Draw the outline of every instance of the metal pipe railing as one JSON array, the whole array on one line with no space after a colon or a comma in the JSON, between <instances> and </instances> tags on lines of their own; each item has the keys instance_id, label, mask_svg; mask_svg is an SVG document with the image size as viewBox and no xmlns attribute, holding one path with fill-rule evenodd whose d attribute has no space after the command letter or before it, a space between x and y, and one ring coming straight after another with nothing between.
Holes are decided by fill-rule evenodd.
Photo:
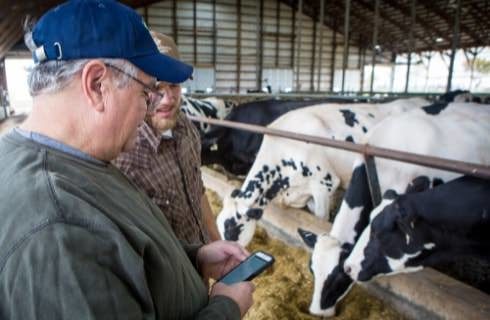
<instances>
[{"instance_id":1,"label":"metal pipe railing","mask_svg":"<svg viewBox=\"0 0 490 320\"><path fill-rule=\"evenodd\" d=\"M255 125L223 120L192 116L187 117L192 121L202 122L210 124L259 133L264 134L268 134L291 139L345 150L360 153L366 156L374 156L404 162L445 170L456 172L467 175L490 179L490 166L483 165L422 155L406 152L387 149L369 145L364 145L341 141L309 135L274 129L266 127Z\"/></svg>"}]
</instances>

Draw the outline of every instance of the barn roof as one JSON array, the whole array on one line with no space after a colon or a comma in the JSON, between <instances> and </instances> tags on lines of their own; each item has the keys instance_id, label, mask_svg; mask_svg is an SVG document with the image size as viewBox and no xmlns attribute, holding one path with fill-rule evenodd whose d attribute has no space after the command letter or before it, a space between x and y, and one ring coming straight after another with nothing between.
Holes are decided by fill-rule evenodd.
<instances>
[{"instance_id":1,"label":"barn roof","mask_svg":"<svg viewBox=\"0 0 490 320\"><path fill-rule=\"evenodd\" d=\"M413 29L414 45L411 49L409 36L412 19L412 0L379 0L378 40L377 44L387 51L402 53L410 51L424 51L431 50L438 51L451 49L455 17L457 10L457 2L461 1L460 14L460 30L459 48L490 46L490 0L415 0L415 21ZM4 57L7 52L17 43L22 40L22 21L27 14L37 18L47 10L64 1L54 0L0 0L0 58ZM350 0L350 42L360 47L372 48L372 36L374 27L375 7L375 0ZM346 0L325 0L325 24L340 33L344 33L344 20ZM320 6L321 0L303 0L303 12L317 21L320 17ZM147 6L162 0L125 0L121 2L136 8ZM299 0L279 0L294 8L298 7Z\"/></svg>"}]
</instances>

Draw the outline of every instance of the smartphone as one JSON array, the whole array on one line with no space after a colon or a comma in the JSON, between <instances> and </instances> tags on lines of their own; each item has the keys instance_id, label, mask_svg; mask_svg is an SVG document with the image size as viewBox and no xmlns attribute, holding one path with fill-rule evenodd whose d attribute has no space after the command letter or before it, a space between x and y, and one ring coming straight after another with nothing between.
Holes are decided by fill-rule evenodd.
<instances>
[{"instance_id":1,"label":"smartphone","mask_svg":"<svg viewBox=\"0 0 490 320\"><path fill-rule=\"evenodd\" d=\"M275 260L274 257L269 254L262 251L257 251L250 255L247 259L243 261L229 272L217 281L228 285L243 281L249 281L251 280L264 271L273 264Z\"/></svg>"}]
</instances>

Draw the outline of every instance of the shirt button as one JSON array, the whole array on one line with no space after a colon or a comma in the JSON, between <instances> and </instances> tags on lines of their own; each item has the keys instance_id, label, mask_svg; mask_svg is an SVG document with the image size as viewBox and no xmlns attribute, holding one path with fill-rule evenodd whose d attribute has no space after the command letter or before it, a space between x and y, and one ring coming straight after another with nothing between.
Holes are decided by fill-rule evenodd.
<instances>
[{"instance_id":1,"label":"shirt button","mask_svg":"<svg viewBox=\"0 0 490 320\"><path fill-rule=\"evenodd\" d=\"M167 206L169 204L169 200L167 200L165 202Z\"/></svg>"}]
</instances>

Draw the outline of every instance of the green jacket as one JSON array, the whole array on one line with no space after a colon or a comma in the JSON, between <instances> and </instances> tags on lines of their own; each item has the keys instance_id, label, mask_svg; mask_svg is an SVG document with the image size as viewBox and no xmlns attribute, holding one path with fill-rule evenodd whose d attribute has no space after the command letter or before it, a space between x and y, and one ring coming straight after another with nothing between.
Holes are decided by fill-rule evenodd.
<instances>
[{"instance_id":1,"label":"green jacket","mask_svg":"<svg viewBox=\"0 0 490 320\"><path fill-rule=\"evenodd\" d=\"M240 319L239 306L227 297L219 296L208 299L207 289L193 265L197 246L183 247L174 234L164 216L146 195L140 191L113 166L96 164L34 142L13 131L0 139L0 319L224 319Z\"/></svg>"}]
</instances>

